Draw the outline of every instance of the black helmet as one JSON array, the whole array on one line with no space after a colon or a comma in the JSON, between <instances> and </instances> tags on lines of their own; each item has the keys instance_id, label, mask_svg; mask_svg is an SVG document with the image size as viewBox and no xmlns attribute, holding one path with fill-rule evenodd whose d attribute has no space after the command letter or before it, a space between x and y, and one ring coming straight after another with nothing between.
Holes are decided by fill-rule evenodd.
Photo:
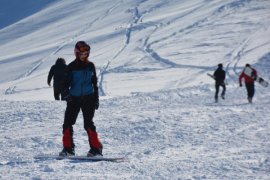
<instances>
[{"instance_id":1,"label":"black helmet","mask_svg":"<svg viewBox=\"0 0 270 180\"><path fill-rule=\"evenodd\" d=\"M56 64L66 64L66 62L64 58L59 58L56 60Z\"/></svg>"}]
</instances>

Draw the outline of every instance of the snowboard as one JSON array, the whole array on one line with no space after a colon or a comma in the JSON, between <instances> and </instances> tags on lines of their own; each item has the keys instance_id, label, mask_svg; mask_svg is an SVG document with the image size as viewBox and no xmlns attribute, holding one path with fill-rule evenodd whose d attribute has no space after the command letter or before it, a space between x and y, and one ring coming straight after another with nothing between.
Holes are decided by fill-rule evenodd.
<instances>
[{"instance_id":1,"label":"snowboard","mask_svg":"<svg viewBox=\"0 0 270 180\"><path fill-rule=\"evenodd\" d=\"M269 83L262 78L260 77L258 77L254 80L264 87L268 87Z\"/></svg>"},{"instance_id":2,"label":"snowboard","mask_svg":"<svg viewBox=\"0 0 270 180\"><path fill-rule=\"evenodd\" d=\"M258 77L253 78L252 73L253 71L251 68L247 67L245 67L244 72L246 75L251 77L255 80L253 81L257 82L264 87L268 87L269 83L261 77L257 76Z\"/></svg>"},{"instance_id":3,"label":"snowboard","mask_svg":"<svg viewBox=\"0 0 270 180\"><path fill-rule=\"evenodd\" d=\"M209 73L207 73L208 76L215 80L215 76Z\"/></svg>"},{"instance_id":4,"label":"snowboard","mask_svg":"<svg viewBox=\"0 0 270 180\"><path fill-rule=\"evenodd\" d=\"M53 159L58 160L63 160L65 159L77 161L89 161L93 162L100 161L119 162L123 162L128 160L127 159L123 157L110 157L96 156L92 157L82 156L76 156L78 155L72 156L67 156L51 155L40 155L33 157L38 160L49 160Z\"/></svg>"}]
</instances>

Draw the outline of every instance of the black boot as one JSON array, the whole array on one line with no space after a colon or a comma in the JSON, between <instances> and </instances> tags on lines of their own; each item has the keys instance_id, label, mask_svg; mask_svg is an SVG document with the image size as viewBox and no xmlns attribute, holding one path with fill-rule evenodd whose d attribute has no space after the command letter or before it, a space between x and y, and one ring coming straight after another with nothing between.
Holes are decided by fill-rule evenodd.
<instances>
[{"instance_id":1,"label":"black boot","mask_svg":"<svg viewBox=\"0 0 270 180\"><path fill-rule=\"evenodd\" d=\"M102 147L98 149L95 148L91 148L87 154L88 157L100 156L104 156L102 154Z\"/></svg>"},{"instance_id":2,"label":"black boot","mask_svg":"<svg viewBox=\"0 0 270 180\"><path fill-rule=\"evenodd\" d=\"M73 148L63 148L63 149L59 154L59 156L64 156L62 157L71 156L75 156L75 149Z\"/></svg>"}]
</instances>

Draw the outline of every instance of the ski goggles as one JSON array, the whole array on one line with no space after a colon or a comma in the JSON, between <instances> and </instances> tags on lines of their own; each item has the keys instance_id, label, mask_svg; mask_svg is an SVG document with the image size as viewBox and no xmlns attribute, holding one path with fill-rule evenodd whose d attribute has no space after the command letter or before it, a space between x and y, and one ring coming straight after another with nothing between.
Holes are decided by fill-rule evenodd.
<instances>
[{"instance_id":1,"label":"ski goggles","mask_svg":"<svg viewBox=\"0 0 270 180\"><path fill-rule=\"evenodd\" d=\"M81 52L89 52L90 51L90 47L88 46L80 46L82 47L78 47L78 50Z\"/></svg>"},{"instance_id":2,"label":"ski goggles","mask_svg":"<svg viewBox=\"0 0 270 180\"><path fill-rule=\"evenodd\" d=\"M82 51L84 52L79 52L79 55L82 56L88 56L89 55L89 51Z\"/></svg>"}]
</instances>

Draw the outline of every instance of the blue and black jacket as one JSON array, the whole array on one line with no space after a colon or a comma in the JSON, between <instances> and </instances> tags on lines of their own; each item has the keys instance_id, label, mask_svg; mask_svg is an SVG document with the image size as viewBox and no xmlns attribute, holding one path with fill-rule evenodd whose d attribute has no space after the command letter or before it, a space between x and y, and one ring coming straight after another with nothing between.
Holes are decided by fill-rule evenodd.
<instances>
[{"instance_id":1,"label":"blue and black jacket","mask_svg":"<svg viewBox=\"0 0 270 180\"><path fill-rule=\"evenodd\" d=\"M97 79L95 65L91 62L88 61L84 62L78 59L73 60L68 66L68 72L67 85L66 85L69 90L70 95L77 97L89 95L94 95L94 96L97 101L98 97L98 92Z\"/></svg>"}]
</instances>

